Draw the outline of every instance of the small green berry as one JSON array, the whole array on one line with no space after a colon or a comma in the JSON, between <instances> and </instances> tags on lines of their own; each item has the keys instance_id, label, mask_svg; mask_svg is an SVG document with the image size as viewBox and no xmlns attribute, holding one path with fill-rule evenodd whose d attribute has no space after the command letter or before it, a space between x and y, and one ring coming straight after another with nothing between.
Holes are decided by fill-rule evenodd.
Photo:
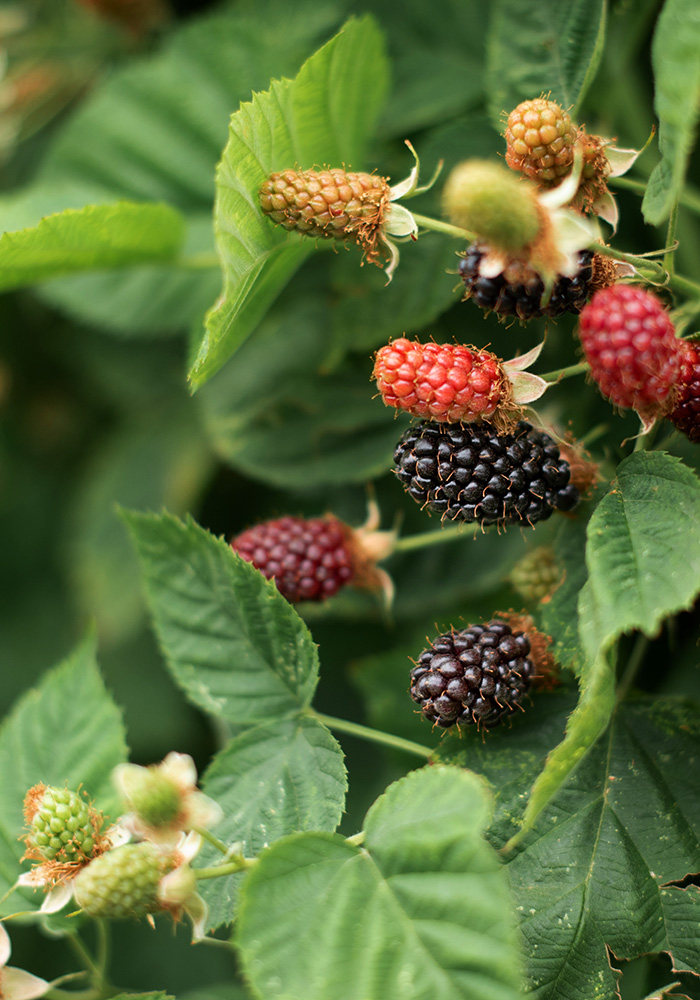
<instances>
[{"instance_id":1,"label":"small green berry","mask_svg":"<svg viewBox=\"0 0 700 1000\"><path fill-rule=\"evenodd\" d=\"M92 820L90 807L83 797L69 790L49 786L42 789L43 793L36 803L38 807L31 818L27 846L35 848L44 859L49 861L74 862L90 856L95 848L95 831Z\"/></svg>"},{"instance_id":2,"label":"small green berry","mask_svg":"<svg viewBox=\"0 0 700 1000\"><path fill-rule=\"evenodd\" d=\"M150 842L131 843L112 849L90 863L75 877L74 896L80 907L90 916L114 919L138 918L162 908L157 896L158 884L172 863Z\"/></svg>"},{"instance_id":3,"label":"small green berry","mask_svg":"<svg viewBox=\"0 0 700 1000\"><path fill-rule=\"evenodd\" d=\"M540 231L541 221L534 186L519 180L505 168L489 161L471 160L457 165L448 177L443 193L443 210L452 223L471 232L498 250L516 253L534 241Z\"/></svg>"}]
</instances>

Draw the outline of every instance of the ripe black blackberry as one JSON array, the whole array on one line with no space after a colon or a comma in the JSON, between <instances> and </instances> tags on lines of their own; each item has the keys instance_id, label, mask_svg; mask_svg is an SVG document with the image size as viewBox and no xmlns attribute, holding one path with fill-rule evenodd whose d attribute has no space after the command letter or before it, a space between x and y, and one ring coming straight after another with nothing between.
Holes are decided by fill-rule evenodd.
<instances>
[{"instance_id":1,"label":"ripe black blackberry","mask_svg":"<svg viewBox=\"0 0 700 1000\"><path fill-rule=\"evenodd\" d=\"M529 689L535 672L529 637L522 631L515 630L505 621L493 620L487 623L474 625L457 632L453 631L439 636L421 654L411 673L410 696L421 706L423 717L444 729L456 725L475 725L488 729L499 725L504 717L514 712Z\"/></svg>"},{"instance_id":2,"label":"ripe black blackberry","mask_svg":"<svg viewBox=\"0 0 700 1000\"><path fill-rule=\"evenodd\" d=\"M587 249L578 253L579 269L573 277L559 276L555 282L547 305L542 307L541 302L544 291L544 283L538 273L524 261L514 259L507 264L503 270L492 276L484 276L481 269L483 260L490 253L485 244L477 242L469 247L459 265L459 273L465 285L465 299L471 299L482 309L495 312L499 316L517 316L521 321L543 316L554 318L567 312L579 313L590 296L601 284L594 279L595 262L600 259Z\"/></svg>"},{"instance_id":3,"label":"ripe black blackberry","mask_svg":"<svg viewBox=\"0 0 700 1000\"><path fill-rule=\"evenodd\" d=\"M550 517L554 510L568 511L574 508L580 499L578 489L570 482L571 470L552 437L521 420L512 433L500 433L489 423L450 425L422 421L406 429L393 453L397 476L410 496L420 504L450 520L502 527L511 524L532 525Z\"/></svg>"}]
</instances>

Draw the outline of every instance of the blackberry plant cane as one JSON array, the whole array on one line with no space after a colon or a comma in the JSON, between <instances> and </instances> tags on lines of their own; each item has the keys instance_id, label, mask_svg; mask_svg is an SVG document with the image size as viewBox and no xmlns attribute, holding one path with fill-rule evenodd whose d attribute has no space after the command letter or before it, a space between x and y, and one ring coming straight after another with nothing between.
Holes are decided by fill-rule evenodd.
<instances>
[{"instance_id":1,"label":"blackberry plant cane","mask_svg":"<svg viewBox=\"0 0 700 1000\"><path fill-rule=\"evenodd\" d=\"M195 17L158 17L159 37L137 37L67 0L47 23L3 13L1 289L33 285L3 302L6 333L0 353L0 502L4 564L0 642L7 713L0 727L0 995L115 1000L129 991L264 1000L382 1000L699 998L699 704L696 672L700 583L700 460L696 429L700 278L696 162L700 29L690 0L608 5L601 0L463 1L438 18L416 6L358 4L347 22L332 3L221 5ZM71 115L55 116L70 78ZM92 83L76 99L73 72ZM638 159L653 125L659 134Z\"/></svg>"}]
</instances>

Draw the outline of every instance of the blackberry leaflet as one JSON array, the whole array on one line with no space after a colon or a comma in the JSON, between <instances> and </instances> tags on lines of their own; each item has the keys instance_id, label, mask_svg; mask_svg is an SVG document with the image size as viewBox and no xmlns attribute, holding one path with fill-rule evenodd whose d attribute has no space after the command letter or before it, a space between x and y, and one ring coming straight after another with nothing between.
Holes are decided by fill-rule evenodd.
<instances>
[{"instance_id":1,"label":"blackberry leaflet","mask_svg":"<svg viewBox=\"0 0 700 1000\"><path fill-rule=\"evenodd\" d=\"M592 290L593 276L593 253L585 249L578 253L579 271L572 277L560 276L554 284L549 302L542 308L541 301L544 291L544 284L540 276L530 267L519 261L510 262L501 273L491 277L481 275L481 263L488 250L486 246L477 242L469 247L459 265L459 273L465 285L465 298L470 298L482 309L495 312L498 316L516 316L522 320L545 316L555 318L567 312L578 313L585 305Z\"/></svg>"},{"instance_id":2,"label":"blackberry leaflet","mask_svg":"<svg viewBox=\"0 0 700 1000\"><path fill-rule=\"evenodd\" d=\"M519 421L513 433L499 433L488 423L447 426L428 421L422 421L404 431L394 453L395 471L407 492L418 503L450 520L502 527L511 524L532 525L550 517L554 510L569 511L579 502L579 491L570 483L571 469L552 438L525 421Z\"/></svg>"},{"instance_id":3,"label":"blackberry leaflet","mask_svg":"<svg viewBox=\"0 0 700 1000\"><path fill-rule=\"evenodd\" d=\"M410 696L421 706L423 717L443 728L463 724L489 728L499 725L504 717L513 714L530 687L536 669L530 657L531 643L524 631L514 631L509 624L498 619L482 624L472 625L463 630L440 635L421 654L411 673Z\"/></svg>"}]
</instances>

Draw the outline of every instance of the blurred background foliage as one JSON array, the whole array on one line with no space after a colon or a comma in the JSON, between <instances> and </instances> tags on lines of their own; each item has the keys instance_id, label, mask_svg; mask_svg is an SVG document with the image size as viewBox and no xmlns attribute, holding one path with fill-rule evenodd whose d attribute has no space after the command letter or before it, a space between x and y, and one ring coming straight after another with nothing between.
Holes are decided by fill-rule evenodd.
<instances>
[{"instance_id":1,"label":"blurred background foliage","mask_svg":"<svg viewBox=\"0 0 700 1000\"><path fill-rule=\"evenodd\" d=\"M257 521L287 513L317 515L329 510L356 526L364 520L370 480L387 528L399 523L403 535L439 527L405 497L387 467L404 423L371 397L371 353L392 337L407 333L485 346L506 358L529 349L547 335L539 372L573 363L575 318L505 328L460 299L455 272L461 247L432 233L406 249L391 287L377 268L361 267L355 250L312 254L232 361L192 397L185 386L188 357L201 336L203 315L222 289L211 224L215 168L226 140L229 115L273 78L288 76L353 13L372 13L385 33L391 68L390 89L366 164L397 181L411 166L402 140L409 138L420 154L426 177L443 157L446 171L464 157L503 155L503 142L494 123L494 75L486 41L493 4L478 0L447 0L438 7L413 0L398 6L375 0L228 0L19 0L0 4L0 214L3 231L19 229L63 208L122 198L167 201L187 217L187 252L202 255L199 269L156 266L60 279L0 297L0 522L2 549L0 652L2 712L51 664L58 662L95 620L105 682L124 711L134 761L152 761L174 748L206 764L217 738L169 680L147 623L136 562L116 507L189 512L213 532L229 537ZM521 604L507 577L521 555L556 538L557 525L546 522L533 531L484 536L398 555L387 564L397 588L390 621L372 596L348 591L324 607L302 609L320 649L322 679L316 707L416 737L416 719L407 700L406 718L387 717L387 684L402 686L407 662L439 628ZM611 0L603 59L577 116L591 131L615 136L622 147L642 147L654 123L649 44L661 0ZM222 948L184 949L184 931L151 935L140 926L124 926L115 947L129 950L134 987L182 993L226 978L233 960ZM594 456L608 473L628 449L620 443L637 432L634 417L620 418L582 378L550 390L539 410L550 423L588 438ZM641 681L651 690L700 695L696 615L688 612L666 628L647 658ZM343 832L355 831L366 808L407 762L345 738L351 792ZM621 224L615 245L635 253L661 248L666 234L643 224L638 194L620 189ZM700 235L690 213L680 212L677 269L700 280ZM697 470L698 449L662 428L663 445ZM658 155L650 148L635 167L641 181L651 172ZM424 214L439 214L438 194L428 193L416 206ZM58 976L59 949L48 942L41 959ZM17 965L34 939L28 933L15 944ZM688 177L700 184L695 156Z\"/></svg>"}]
</instances>

